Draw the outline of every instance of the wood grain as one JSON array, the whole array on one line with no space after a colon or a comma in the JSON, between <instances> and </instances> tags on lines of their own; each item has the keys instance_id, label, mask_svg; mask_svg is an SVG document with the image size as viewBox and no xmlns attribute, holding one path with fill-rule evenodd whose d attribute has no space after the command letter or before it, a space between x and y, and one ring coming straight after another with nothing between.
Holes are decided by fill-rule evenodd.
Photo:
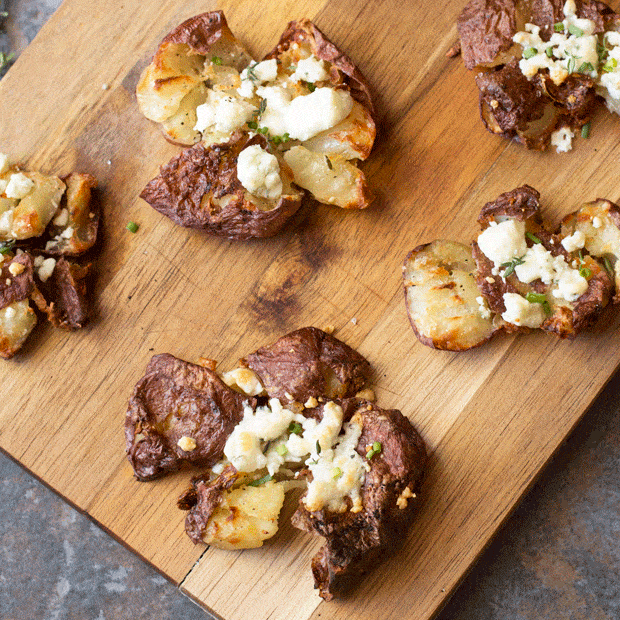
<instances>
[{"instance_id":1,"label":"wood grain","mask_svg":"<svg viewBox=\"0 0 620 620\"><path fill-rule=\"evenodd\" d=\"M483 203L526 181L541 191L546 213L554 220L600 195L618 201L617 162L620 158L620 122L604 111L596 117L590 140L578 140L571 154L533 153L486 133L479 122L474 77L444 54L457 38L454 23L464 1L448 1L440 10L426 2L330 0L158 3L121 1L67 0L0 84L0 151L46 172L89 171L100 180L104 225L97 289L96 318L85 331L68 334L42 326L16 359L0 367L3 402L0 412L0 447L225 620L253 618L291 619L429 618L436 612L620 362L619 317L609 310L601 327L570 344L542 334L498 338L481 349L462 354L436 352L419 345L409 327L402 298L400 266L408 249L440 237L469 241L476 233L475 217ZM309 561L321 542L293 529L285 519L277 537L261 549L237 553L194 547L182 531L183 516L173 502L192 474L186 471L153 483L137 483L125 458L122 427L127 398L153 352L169 352L192 361L203 355L218 359L227 370L239 357L295 327L335 325L338 336L368 357L375 369L375 388L382 406L400 408L420 429L432 452L421 512L401 551L367 578L352 598L325 604L312 589ZM271 48L288 20L307 15L353 58L368 78L377 101L381 134L372 158L363 166L379 197L371 209L356 214L308 202L281 236L262 241L230 242L177 227L135 197L161 164L176 152L138 112L133 92L140 72L167 30L192 14L222 7L233 31L258 58ZM129 219L141 224L136 236L124 230Z\"/></svg>"}]
</instances>

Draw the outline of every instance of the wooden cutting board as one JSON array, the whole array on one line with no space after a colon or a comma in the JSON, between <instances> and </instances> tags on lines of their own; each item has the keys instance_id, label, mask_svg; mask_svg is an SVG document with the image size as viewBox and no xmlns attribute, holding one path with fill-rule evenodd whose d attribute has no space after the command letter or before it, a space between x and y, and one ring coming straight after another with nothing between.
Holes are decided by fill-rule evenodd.
<instances>
[{"instance_id":1,"label":"wooden cutting board","mask_svg":"<svg viewBox=\"0 0 620 620\"><path fill-rule=\"evenodd\" d=\"M440 237L469 242L477 232L476 216L483 203L526 181L541 191L546 213L555 220L600 195L619 201L620 121L603 110L595 119L590 140L577 139L574 151L566 155L532 153L487 134L479 121L474 77L445 53L456 40L455 20L465 0L450 0L439 10L434 3L340 0L184 2L66 0L0 85L0 151L46 172L86 171L99 178L104 212L102 250L98 265L96 317L87 329L71 335L42 326L15 360L1 363L0 447L201 603L226 620L254 618L295 619L430 618L440 607L620 362L619 312L608 311L599 327L570 344L542 334L497 338L482 349L460 354L433 351L419 344L408 325L401 288L401 263L411 247ZM185 535L175 499L192 475L186 471L152 483L137 483L124 456L123 421L127 398L153 352L169 352L192 361L202 355L221 360L221 369L229 369L240 356L303 325L335 326L337 336L363 353L376 368L375 385L380 405L401 409L421 431L432 453L422 508L401 552L366 578L352 598L326 604L313 592L309 561L321 542L284 523L277 537L261 549L236 553L194 546ZM156 127L139 115L133 94L138 77L165 33L185 18L215 8L223 8L233 31L257 58L273 47L288 20L307 15L350 55L367 76L376 97L381 129L373 157L363 166L379 197L367 212L349 212L309 203L277 238L235 243L177 227L136 197L144 185L178 149L164 142ZM141 224L135 236L124 229L131 219Z\"/></svg>"}]
</instances>

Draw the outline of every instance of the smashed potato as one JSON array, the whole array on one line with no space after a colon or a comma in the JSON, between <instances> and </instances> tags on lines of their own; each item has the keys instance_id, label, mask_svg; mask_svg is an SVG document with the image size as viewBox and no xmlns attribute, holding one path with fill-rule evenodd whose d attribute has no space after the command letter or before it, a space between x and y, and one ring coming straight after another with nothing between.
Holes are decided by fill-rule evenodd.
<instances>
[{"instance_id":1,"label":"smashed potato","mask_svg":"<svg viewBox=\"0 0 620 620\"><path fill-rule=\"evenodd\" d=\"M620 242L620 220L618 207L607 200L599 200L566 217L556 234L546 228L540 214L539 193L528 185L503 194L484 206L478 219L483 230L472 245L475 269L471 262L472 254L467 247L453 242L437 241L415 249L407 258L404 269L407 309L414 331L422 343L435 348L460 351L478 346L500 331L513 332L539 328L563 338L573 338L581 331L594 323L615 292L614 300L618 302L618 280L615 270ZM454 260L458 255L462 261L460 265Z\"/></svg>"},{"instance_id":2,"label":"smashed potato","mask_svg":"<svg viewBox=\"0 0 620 620\"><path fill-rule=\"evenodd\" d=\"M193 146L173 159L145 189L141 196L158 210L183 226L202 228L211 233L236 239L271 236L284 226L299 207L303 192L291 188L290 182L310 192L318 202L356 209L368 207L372 199L363 172L357 168L356 161L368 158L377 134L368 86L357 68L308 19L289 23L277 46L260 63L253 60L231 33L221 10L191 18L173 30L162 42L151 64L145 69L136 90L140 109L147 118L161 124L166 138L176 143ZM258 142L267 154L248 163L243 153ZM243 201L229 198L238 191L245 194ZM190 169L184 163L202 161ZM211 185L217 186L220 195L210 190ZM272 189L282 184L281 193Z\"/></svg>"}]
</instances>

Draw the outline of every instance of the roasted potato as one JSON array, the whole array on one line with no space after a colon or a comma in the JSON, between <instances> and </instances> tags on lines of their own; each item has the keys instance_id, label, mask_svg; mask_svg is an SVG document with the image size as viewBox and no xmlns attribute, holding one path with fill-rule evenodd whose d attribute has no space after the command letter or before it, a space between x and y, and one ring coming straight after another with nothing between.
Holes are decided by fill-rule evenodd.
<instances>
[{"instance_id":1,"label":"roasted potato","mask_svg":"<svg viewBox=\"0 0 620 620\"><path fill-rule=\"evenodd\" d=\"M620 303L620 247L620 207L608 200L601 199L586 204L577 211L564 218L561 224L561 235L566 238L579 230L585 237L584 249L590 254L602 260L605 267L609 274L614 279L615 293L614 302Z\"/></svg>"},{"instance_id":2,"label":"roasted potato","mask_svg":"<svg viewBox=\"0 0 620 620\"><path fill-rule=\"evenodd\" d=\"M279 154L275 155L279 162L282 193L278 198L270 199L250 194L241 183L237 175L239 153L256 144L264 150L268 147L261 136L249 137L247 133L237 132L228 142L207 147L202 144L187 148L160 170L159 176L149 182L140 196L154 208L182 226L203 229L209 233L234 239L246 239L272 236L277 233L300 207L302 195L292 184L292 173Z\"/></svg>"},{"instance_id":3,"label":"roasted potato","mask_svg":"<svg viewBox=\"0 0 620 620\"><path fill-rule=\"evenodd\" d=\"M561 152L569 151L574 130L589 122L596 105L596 92L605 97L611 111L615 110L613 95L606 86L607 59L617 52L605 51L616 47L604 39L605 33L616 29L619 17L603 2L553 0L529 3L518 0L471 0L460 15L457 22L461 50L466 68L476 71L481 118L489 131L524 144L527 148L543 150L551 143Z\"/></svg>"},{"instance_id":4,"label":"roasted potato","mask_svg":"<svg viewBox=\"0 0 620 620\"><path fill-rule=\"evenodd\" d=\"M185 463L202 467L210 467L223 458L224 445L233 428L243 417L244 407L256 408L256 399L244 397L223 383L221 379L213 370L182 361L168 354L153 356L147 368L146 374L138 383L129 402L125 423L126 451L138 480L150 480L180 468Z\"/></svg>"},{"instance_id":5,"label":"roasted potato","mask_svg":"<svg viewBox=\"0 0 620 620\"><path fill-rule=\"evenodd\" d=\"M479 346L489 340L500 328L483 298L474 278L475 264L470 247L455 242L438 240L431 243L419 246L409 253L403 266L404 287L407 312L414 331L421 342L431 347L444 350L461 351Z\"/></svg>"}]
</instances>

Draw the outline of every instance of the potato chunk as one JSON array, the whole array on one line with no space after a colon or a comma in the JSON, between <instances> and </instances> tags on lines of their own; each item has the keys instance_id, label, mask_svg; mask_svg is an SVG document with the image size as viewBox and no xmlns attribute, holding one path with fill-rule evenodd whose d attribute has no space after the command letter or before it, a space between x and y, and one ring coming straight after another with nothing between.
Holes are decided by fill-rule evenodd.
<instances>
[{"instance_id":1,"label":"potato chunk","mask_svg":"<svg viewBox=\"0 0 620 620\"><path fill-rule=\"evenodd\" d=\"M422 343L437 349L463 351L480 345L489 340L497 330L491 313L482 301L481 293L472 274L475 266L471 250L468 246L450 241L439 240L416 248L406 258L403 271L407 311L414 331Z\"/></svg>"},{"instance_id":2,"label":"potato chunk","mask_svg":"<svg viewBox=\"0 0 620 620\"><path fill-rule=\"evenodd\" d=\"M0 356L7 359L13 356L21 347L34 327L37 321L36 316L27 299L12 303L0 310Z\"/></svg>"}]
</instances>

